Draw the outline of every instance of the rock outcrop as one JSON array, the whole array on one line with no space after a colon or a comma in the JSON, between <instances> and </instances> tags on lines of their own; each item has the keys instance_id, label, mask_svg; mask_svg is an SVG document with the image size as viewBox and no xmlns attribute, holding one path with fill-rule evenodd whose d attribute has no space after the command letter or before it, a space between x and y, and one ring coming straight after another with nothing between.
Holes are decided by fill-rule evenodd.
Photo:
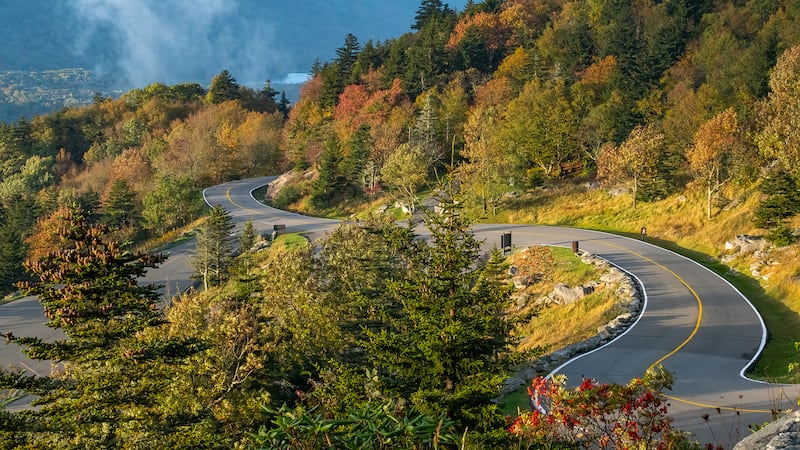
<instances>
[{"instance_id":1,"label":"rock outcrop","mask_svg":"<svg viewBox=\"0 0 800 450\"><path fill-rule=\"evenodd\" d=\"M596 256L586 252L581 252L583 262L608 269L599 282L604 283L608 286L617 286L616 292L621 303L627 305L627 312L620 314L606 324L599 327L597 335L553 352L527 364L518 367L515 375L506 380L501 396L511 392L524 385L537 376L546 374L570 359L599 347L612 340L627 330L629 326L635 322L641 311L642 304L642 297L638 284L632 277L612 266L606 261ZM593 284L577 287L585 292L589 289L594 289ZM571 290L566 286L566 290L577 294L577 290ZM552 293L545 297L550 298Z\"/></svg>"},{"instance_id":2,"label":"rock outcrop","mask_svg":"<svg viewBox=\"0 0 800 450\"><path fill-rule=\"evenodd\" d=\"M755 433L743 439L735 445L734 450L800 450L800 411L793 411L785 416L767 425Z\"/></svg>"}]
</instances>

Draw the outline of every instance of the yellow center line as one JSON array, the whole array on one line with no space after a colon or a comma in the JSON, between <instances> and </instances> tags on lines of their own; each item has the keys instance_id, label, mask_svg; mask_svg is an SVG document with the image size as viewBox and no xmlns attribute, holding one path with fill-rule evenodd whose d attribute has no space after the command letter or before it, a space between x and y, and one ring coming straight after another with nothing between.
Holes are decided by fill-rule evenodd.
<instances>
[{"instance_id":1,"label":"yellow center line","mask_svg":"<svg viewBox=\"0 0 800 450\"><path fill-rule=\"evenodd\" d=\"M245 207L241 205L240 205L233 200L230 194L232 187L229 187L226 191L226 197L229 202L235 206L239 208L254 214L261 212L259 211Z\"/></svg>"},{"instance_id":2,"label":"yellow center line","mask_svg":"<svg viewBox=\"0 0 800 450\"><path fill-rule=\"evenodd\" d=\"M688 289L692 294L696 300L698 307L698 316L692 331L689 336L674 349L657 360L648 367L646 371L650 371L667 359L675 354L688 344L695 336L699 330L703 314L703 304L699 296L693 288L675 272L662 264L652 259L630 249L606 242L597 242L604 245L628 252L645 260L661 268L669 273ZM707 404L664 394L668 399L696 406L729 411L735 411L753 413L772 413L772 410L748 409ZM566 238L566 236L558 236Z\"/></svg>"}]
</instances>

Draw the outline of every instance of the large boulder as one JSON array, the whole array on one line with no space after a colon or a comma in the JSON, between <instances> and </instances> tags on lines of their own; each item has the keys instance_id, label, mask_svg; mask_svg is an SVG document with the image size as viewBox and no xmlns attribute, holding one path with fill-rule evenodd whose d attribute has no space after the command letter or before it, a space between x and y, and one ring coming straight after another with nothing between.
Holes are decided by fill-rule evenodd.
<instances>
[{"instance_id":1,"label":"large boulder","mask_svg":"<svg viewBox=\"0 0 800 450\"><path fill-rule=\"evenodd\" d=\"M763 236L754 236L745 234L743 235L737 235L734 240L725 242L725 250L729 252L736 253L740 255L746 255L766 250L769 244Z\"/></svg>"},{"instance_id":2,"label":"large boulder","mask_svg":"<svg viewBox=\"0 0 800 450\"><path fill-rule=\"evenodd\" d=\"M800 450L800 411L794 411L779 419L769 424L760 430L753 434L748 436L735 445L734 450L774 450L783 449Z\"/></svg>"},{"instance_id":3,"label":"large boulder","mask_svg":"<svg viewBox=\"0 0 800 450\"><path fill-rule=\"evenodd\" d=\"M583 286L579 286L572 288L559 282L554 288L549 297L556 301L556 303L567 305L575 302L592 292L591 288Z\"/></svg>"}]
</instances>

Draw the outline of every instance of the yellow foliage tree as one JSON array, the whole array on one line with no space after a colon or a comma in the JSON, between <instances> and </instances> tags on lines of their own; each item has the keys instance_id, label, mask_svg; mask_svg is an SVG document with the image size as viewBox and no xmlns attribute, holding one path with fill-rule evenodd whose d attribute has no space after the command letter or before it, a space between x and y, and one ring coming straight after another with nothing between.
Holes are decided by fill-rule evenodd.
<instances>
[{"instance_id":1,"label":"yellow foliage tree","mask_svg":"<svg viewBox=\"0 0 800 450\"><path fill-rule=\"evenodd\" d=\"M643 178L654 171L658 161L664 150L664 135L651 124L638 126L632 130L628 137L621 145L607 144L600 151L597 158L598 178L604 179L604 183L627 183L631 185L633 201L633 209L636 209L637 192Z\"/></svg>"}]
</instances>

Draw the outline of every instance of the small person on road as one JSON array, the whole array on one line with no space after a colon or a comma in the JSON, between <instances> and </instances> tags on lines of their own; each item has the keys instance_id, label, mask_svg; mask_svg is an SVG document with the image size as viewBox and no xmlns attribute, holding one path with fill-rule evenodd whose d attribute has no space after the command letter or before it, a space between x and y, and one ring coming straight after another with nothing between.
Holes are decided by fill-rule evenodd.
<instances>
[{"instance_id":1,"label":"small person on road","mask_svg":"<svg viewBox=\"0 0 800 450\"><path fill-rule=\"evenodd\" d=\"M647 234L647 231L646 227L643 226L641 229L641 239L644 240Z\"/></svg>"}]
</instances>

